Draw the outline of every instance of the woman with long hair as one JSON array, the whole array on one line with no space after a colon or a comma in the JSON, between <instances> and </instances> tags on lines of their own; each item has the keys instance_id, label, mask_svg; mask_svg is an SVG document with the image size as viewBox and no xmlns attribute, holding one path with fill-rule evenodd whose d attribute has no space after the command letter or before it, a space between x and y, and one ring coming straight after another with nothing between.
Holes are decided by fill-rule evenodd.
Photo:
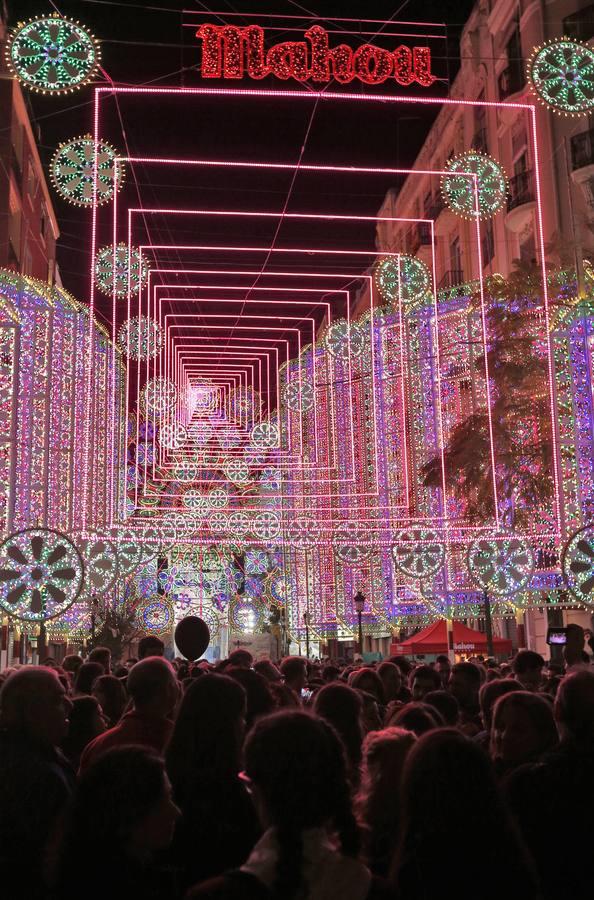
<instances>
[{"instance_id":1,"label":"woman with long hair","mask_svg":"<svg viewBox=\"0 0 594 900\"><path fill-rule=\"evenodd\" d=\"M506 775L523 764L535 762L544 754L554 749L558 742L558 734L553 712L552 702L541 695L530 691L516 691L502 696L495 703L492 722L490 748L492 758L498 774Z\"/></svg>"},{"instance_id":2,"label":"woman with long hair","mask_svg":"<svg viewBox=\"0 0 594 900\"><path fill-rule=\"evenodd\" d=\"M109 750L83 774L75 790L67 816L54 874L52 898L59 900L105 900L106 892L112 900L129 900L133 897L140 897L144 900L169 900L174 894L175 886L170 874L156 865L156 858L170 845L179 810L174 803L162 759L151 750L140 747L125 747ZM106 865L113 874L107 887L104 875Z\"/></svg>"},{"instance_id":3,"label":"woman with long hair","mask_svg":"<svg viewBox=\"0 0 594 900\"><path fill-rule=\"evenodd\" d=\"M404 767L401 795L401 825L399 846L394 861L393 874L397 895L402 900L431 900L443 893L444 873L452 873L452 860L461 860L464 882L477 887L483 900L499 900L510 893L525 900L536 900L540 895L532 862L523 845L498 788L489 758L481 747L455 729L440 729L423 735L411 750Z\"/></svg>"},{"instance_id":4,"label":"woman with long hair","mask_svg":"<svg viewBox=\"0 0 594 900\"><path fill-rule=\"evenodd\" d=\"M314 697L313 709L316 714L331 724L337 732L343 743L347 759L349 779L354 786L358 785L360 776L361 752L363 737L362 714L363 707L360 695L355 689L339 682L333 682L320 689Z\"/></svg>"},{"instance_id":5,"label":"woman with long hair","mask_svg":"<svg viewBox=\"0 0 594 900\"><path fill-rule=\"evenodd\" d=\"M259 897L277 900L367 900L378 895L370 872L357 858L359 850L359 832L352 808L343 749L337 734L324 720L302 711L282 711L257 722L246 741L244 779L249 787L262 824L266 831L241 869L201 886L190 894L191 900L221 898L242 900Z\"/></svg>"},{"instance_id":6,"label":"woman with long hair","mask_svg":"<svg viewBox=\"0 0 594 900\"><path fill-rule=\"evenodd\" d=\"M246 722L246 695L242 686L234 679L224 675L208 674L192 680L182 699L172 735L166 753L166 766L176 801L184 814L176 830L172 851L174 862L181 870L182 887L219 874L244 861L260 835L256 814L245 787L238 776Z\"/></svg>"}]
</instances>

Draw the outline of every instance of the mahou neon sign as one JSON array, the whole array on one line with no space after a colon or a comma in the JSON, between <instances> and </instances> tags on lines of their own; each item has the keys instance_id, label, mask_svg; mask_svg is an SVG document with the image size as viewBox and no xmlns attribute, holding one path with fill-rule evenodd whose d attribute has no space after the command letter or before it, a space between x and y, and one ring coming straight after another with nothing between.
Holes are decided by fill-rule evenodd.
<instances>
[{"instance_id":1,"label":"mahou neon sign","mask_svg":"<svg viewBox=\"0 0 594 900\"><path fill-rule=\"evenodd\" d=\"M431 52L427 46L411 47L402 44L392 51L370 44L363 44L355 50L346 43L330 48L328 32L317 24L304 32L304 41L289 41L276 44L266 49L264 41L264 29L254 24L243 28L231 25L219 26L204 23L195 33L202 41L202 76L206 78L241 79L247 77L259 80L271 75L283 80L294 79L301 82L327 83L332 79L345 85L356 79L368 85L380 84L391 78L404 87L415 83L428 88L436 79L431 70Z\"/></svg>"}]
</instances>

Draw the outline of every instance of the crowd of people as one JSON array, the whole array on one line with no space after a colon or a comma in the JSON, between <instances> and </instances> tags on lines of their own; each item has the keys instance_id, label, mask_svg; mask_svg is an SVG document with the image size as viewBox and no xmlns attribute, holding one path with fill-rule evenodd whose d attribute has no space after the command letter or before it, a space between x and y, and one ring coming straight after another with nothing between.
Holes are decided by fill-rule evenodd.
<instances>
[{"instance_id":1,"label":"crowd of people","mask_svg":"<svg viewBox=\"0 0 594 900\"><path fill-rule=\"evenodd\" d=\"M495 900L507 896L544 900L585 896L592 884L587 862L594 837L590 792L594 779L594 672L579 626L571 626L563 662L547 662L535 651L520 650L508 664L479 658L453 664L443 655L431 664L415 664L402 656L370 665L289 657L276 664L237 650L216 665L165 660L163 643L153 636L140 640L137 658L115 666L108 649L96 647L84 661L78 654L0 673L0 875L5 900L234 900L423 900L450 892Z\"/></svg>"}]
</instances>

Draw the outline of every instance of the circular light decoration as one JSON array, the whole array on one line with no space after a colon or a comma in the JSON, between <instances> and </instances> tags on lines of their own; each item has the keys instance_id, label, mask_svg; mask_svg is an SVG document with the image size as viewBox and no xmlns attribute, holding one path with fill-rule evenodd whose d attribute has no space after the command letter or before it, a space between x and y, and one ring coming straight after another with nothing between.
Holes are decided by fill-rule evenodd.
<instances>
[{"instance_id":1,"label":"circular light decoration","mask_svg":"<svg viewBox=\"0 0 594 900\"><path fill-rule=\"evenodd\" d=\"M139 248L132 247L130 253L128 246L125 242L121 242L116 245L108 245L98 250L95 259L95 276L99 290L110 297L115 293L116 297L121 299L128 296L128 288L132 294L137 294L141 287L144 287L148 279L149 267L146 258L142 256Z\"/></svg>"},{"instance_id":2,"label":"circular light decoration","mask_svg":"<svg viewBox=\"0 0 594 900\"><path fill-rule=\"evenodd\" d=\"M209 630L211 643L218 636L220 629L221 622L219 617L213 608L204 606L197 605L193 611L192 609L193 614L198 615L206 624Z\"/></svg>"},{"instance_id":3,"label":"circular light decoration","mask_svg":"<svg viewBox=\"0 0 594 900\"><path fill-rule=\"evenodd\" d=\"M115 190L120 190L124 181L125 167L122 161L118 160L116 150L105 141L96 142L89 134L60 144L53 157L50 166L50 176L57 193L64 199L77 206L92 207L95 197L97 205L107 203L113 198Z\"/></svg>"},{"instance_id":4,"label":"circular light decoration","mask_svg":"<svg viewBox=\"0 0 594 900\"><path fill-rule=\"evenodd\" d=\"M197 527L197 523L195 518L191 513L187 512L175 511L169 517L169 523L175 531L178 540L182 541L187 538L192 537Z\"/></svg>"},{"instance_id":5,"label":"circular light decoration","mask_svg":"<svg viewBox=\"0 0 594 900\"><path fill-rule=\"evenodd\" d=\"M84 564L84 578L83 589L86 596L100 595L109 591L116 582L118 575L117 549L113 542L94 532L87 531L75 540Z\"/></svg>"},{"instance_id":6,"label":"circular light decoration","mask_svg":"<svg viewBox=\"0 0 594 900\"><path fill-rule=\"evenodd\" d=\"M376 266L374 277L376 286L384 301L397 304L401 301L404 306L413 308L421 302L425 303L427 292L431 290L431 274L429 269L421 260L409 255L400 254L381 259ZM369 327L364 334L369 334Z\"/></svg>"},{"instance_id":7,"label":"circular light decoration","mask_svg":"<svg viewBox=\"0 0 594 900\"><path fill-rule=\"evenodd\" d=\"M8 65L21 84L37 92L54 94L74 91L90 81L98 70L101 56L98 42L90 32L75 21L55 14L21 23L13 30L8 39L5 52Z\"/></svg>"},{"instance_id":8,"label":"circular light decoration","mask_svg":"<svg viewBox=\"0 0 594 900\"><path fill-rule=\"evenodd\" d=\"M230 622L233 631L243 633L254 633L259 631L263 625L265 608L262 602L254 598L250 599L236 599L231 602L229 614Z\"/></svg>"},{"instance_id":9,"label":"circular light decoration","mask_svg":"<svg viewBox=\"0 0 594 900\"><path fill-rule=\"evenodd\" d=\"M0 605L10 616L34 622L42 622L60 615L76 601L83 587L84 575L84 565L80 553L69 538L57 531L40 528L29 528L11 535L0 546Z\"/></svg>"},{"instance_id":10,"label":"circular light decoration","mask_svg":"<svg viewBox=\"0 0 594 900\"><path fill-rule=\"evenodd\" d=\"M338 359L348 360L349 356L354 357L360 356L364 349L364 338L362 333L358 328L355 323L349 323L344 319L338 319L328 327L324 339L326 347L331 356Z\"/></svg>"},{"instance_id":11,"label":"circular light decoration","mask_svg":"<svg viewBox=\"0 0 594 900\"><path fill-rule=\"evenodd\" d=\"M334 538L334 551L337 557L343 562L350 565L358 565L368 559L371 553L371 547L365 546L365 542L368 537L368 533L364 527L353 522L343 522L338 525L335 531Z\"/></svg>"},{"instance_id":12,"label":"circular light decoration","mask_svg":"<svg viewBox=\"0 0 594 900\"><path fill-rule=\"evenodd\" d=\"M200 422L189 426L188 429L189 436L194 443L199 446L203 446L209 441L213 434L213 427L207 423Z\"/></svg>"},{"instance_id":13,"label":"circular light decoration","mask_svg":"<svg viewBox=\"0 0 594 900\"><path fill-rule=\"evenodd\" d=\"M198 469L196 464L189 460L182 460L174 466L173 472L175 479L181 483L190 483L196 480L198 476Z\"/></svg>"},{"instance_id":14,"label":"circular light decoration","mask_svg":"<svg viewBox=\"0 0 594 900\"><path fill-rule=\"evenodd\" d=\"M174 613L172 604L165 598L157 595L149 599L140 605L137 612L137 618L139 626L145 631L151 634L162 634L167 631L172 627L174 620Z\"/></svg>"},{"instance_id":15,"label":"circular light decoration","mask_svg":"<svg viewBox=\"0 0 594 900\"><path fill-rule=\"evenodd\" d=\"M228 524L228 519L226 514L221 512L214 512L208 519L208 524L212 533L221 533L227 530Z\"/></svg>"},{"instance_id":16,"label":"circular light decoration","mask_svg":"<svg viewBox=\"0 0 594 900\"><path fill-rule=\"evenodd\" d=\"M225 462L224 467L224 472L227 478L235 484L246 484L249 480L249 468L247 464L243 459L233 458Z\"/></svg>"},{"instance_id":17,"label":"circular light decoration","mask_svg":"<svg viewBox=\"0 0 594 900\"><path fill-rule=\"evenodd\" d=\"M117 340L120 349L132 359L137 360L144 360L158 356L162 348L163 338L161 329L157 323L144 316L130 318L125 321L119 330Z\"/></svg>"},{"instance_id":18,"label":"circular light decoration","mask_svg":"<svg viewBox=\"0 0 594 900\"><path fill-rule=\"evenodd\" d=\"M594 526L586 526L573 534L565 545L562 555L562 569L565 582L572 594L585 604L594 604Z\"/></svg>"},{"instance_id":19,"label":"circular light decoration","mask_svg":"<svg viewBox=\"0 0 594 900\"><path fill-rule=\"evenodd\" d=\"M500 164L487 155L476 151L470 151L446 161L446 170L441 179L441 188L445 203L455 214L465 218L473 219L477 217L476 206L478 200L478 217L482 219L490 217L502 209L508 192L506 175ZM475 175L476 179L468 176Z\"/></svg>"},{"instance_id":20,"label":"circular light decoration","mask_svg":"<svg viewBox=\"0 0 594 900\"><path fill-rule=\"evenodd\" d=\"M423 579L437 574L445 560L445 546L438 538L436 533L427 529L413 528L400 530L396 535L396 539L391 549L392 555L397 568L404 574L410 577Z\"/></svg>"},{"instance_id":21,"label":"circular light decoration","mask_svg":"<svg viewBox=\"0 0 594 900\"><path fill-rule=\"evenodd\" d=\"M571 115L586 114L594 109L594 50L585 43L564 38L551 41L540 47L535 49L527 67L528 82L533 93L549 108L558 114Z\"/></svg>"},{"instance_id":22,"label":"circular light decoration","mask_svg":"<svg viewBox=\"0 0 594 900\"><path fill-rule=\"evenodd\" d=\"M286 404L289 409L295 412L307 412L313 409L315 401L315 393L313 383L307 378L302 378L300 382L298 379L289 382L284 388L283 393L284 399Z\"/></svg>"},{"instance_id":23,"label":"circular light decoration","mask_svg":"<svg viewBox=\"0 0 594 900\"><path fill-rule=\"evenodd\" d=\"M469 547L467 562L469 574L474 582L484 590L498 597L510 596L526 587L530 580L534 569L534 560L531 548L524 538L512 536L498 536L486 538L478 538Z\"/></svg>"},{"instance_id":24,"label":"circular light decoration","mask_svg":"<svg viewBox=\"0 0 594 900\"><path fill-rule=\"evenodd\" d=\"M319 533L318 525L314 519L308 516L298 516L290 520L285 531L285 538L287 543L298 549L307 549L314 546L318 537Z\"/></svg>"},{"instance_id":25,"label":"circular light decoration","mask_svg":"<svg viewBox=\"0 0 594 900\"><path fill-rule=\"evenodd\" d=\"M184 492L182 500L184 505L193 512L202 512L206 510L208 504L207 495L203 494L200 490L192 488Z\"/></svg>"},{"instance_id":26,"label":"circular light decoration","mask_svg":"<svg viewBox=\"0 0 594 900\"><path fill-rule=\"evenodd\" d=\"M180 423L169 423L160 427L159 432L159 441L162 447L169 450L178 450L182 448L186 442L188 437L186 427Z\"/></svg>"},{"instance_id":27,"label":"circular light decoration","mask_svg":"<svg viewBox=\"0 0 594 900\"><path fill-rule=\"evenodd\" d=\"M272 422L260 422L253 427L251 431L250 438L251 444L258 449L270 449L279 445L279 433L277 425Z\"/></svg>"},{"instance_id":28,"label":"circular light decoration","mask_svg":"<svg viewBox=\"0 0 594 900\"><path fill-rule=\"evenodd\" d=\"M142 389L140 397L142 407L149 415L160 416L174 407L177 399L177 387L170 379L163 377L154 377L148 381Z\"/></svg>"},{"instance_id":29,"label":"circular light decoration","mask_svg":"<svg viewBox=\"0 0 594 900\"><path fill-rule=\"evenodd\" d=\"M252 527L252 531L255 536L262 540L270 540L278 536L280 529L280 522L278 514L272 511L264 510L256 515L253 520Z\"/></svg>"},{"instance_id":30,"label":"circular light decoration","mask_svg":"<svg viewBox=\"0 0 594 900\"><path fill-rule=\"evenodd\" d=\"M108 531L108 537L116 545L117 551L117 557L118 573L120 577L126 577L136 570L143 560L143 555L142 548L137 540L135 532L130 529L123 529L113 528Z\"/></svg>"},{"instance_id":31,"label":"circular light decoration","mask_svg":"<svg viewBox=\"0 0 594 900\"><path fill-rule=\"evenodd\" d=\"M275 602L280 605L284 605L286 602L287 590L285 577L281 575L271 578L268 584L268 588L270 595Z\"/></svg>"},{"instance_id":32,"label":"circular light decoration","mask_svg":"<svg viewBox=\"0 0 594 900\"><path fill-rule=\"evenodd\" d=\"M222 486L220 487L216 487L211 489L208 494L208 504L211 509L218 510L224 509L228 505L229 499L228 489Z\"/></svg>"},{"instance_id":33,"label":"circular light decoration","mask_svg":"<svg viewBox=\"0 0 594 900\"><path fill-rule=\"evenodd\" d=\"M227 521L227 525L233 539L241 539L246 533L249 527L249 519L247 514L243 511L237 511L230 514Z\"/></svg>"}]
</instances>

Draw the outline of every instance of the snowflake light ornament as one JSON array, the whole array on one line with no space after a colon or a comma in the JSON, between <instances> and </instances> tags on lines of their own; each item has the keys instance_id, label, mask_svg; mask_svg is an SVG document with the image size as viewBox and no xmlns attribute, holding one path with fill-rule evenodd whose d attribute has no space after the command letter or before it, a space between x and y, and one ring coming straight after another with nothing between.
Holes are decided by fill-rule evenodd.
<instances>
[{"instance_id":1,"label":"snowflake light ornament","mask_svg":"<svg viewBox=\"0 0 594 900\"><path fill-rule=\"evenodd\" d=\"M135 360L144 360L158 356L161 351L163 343L163 334L159 325L151 319L144 316L130 318L125 321L118 332L117 341L118 345L124 354Z\"/></svg>"},{"instance_id":2,"label":"snowflake light ornament","mask_svg":"<svg viewBox=\"0 0 594 900\"><path fill-rule=\"evenodd\" d=\"M250 440L252 445L259 449L270 449L279 445L279 432L278 427L275 423L263 421L257 424L251 429Z\"/></svg>"},{"instance_id":3,"label":"snowflake light ornament","mask_svg":"<svg viewBox=\"0 0 594 900\"><path fill-rule=\"evenodd\" d=\"M208 494L208 503L211 509L218 510L224 509L229 504L229 493L226 487L220 486L211 489Z\"/></svg>"},{"instance_id":4,"label":"snowflake light ornament","mask_svg":"<svg viewBox=\"0 0 594 900\"><path fill-rule=\"evenodd\" d=\"M101 55L99 45L93 35L79 23L56 14L19 24L9 35L5 50L8 66L21 84L36 92L55 94L69 92L81 87L93 78L99 67Z\"/></svg>"},{"instance_id":5,"label":"snowflake light ornament","mask_svg":"<svg viewBox=\"0 0 594 900\"><path fill-rule=\"evenodd\" d=\"M313 409L315 401L315 393L313 385L310 379L306 378L299 379L295 379L286 384L283 390L283 397L286 404L289 409L295 412L307 412Z\"/></svg>"},{"instance_id":6,"label":"snowflake light ornament","mask_svg":"<svg viewBox=\"0 0 594 900\"><path fill-rule=\"evenodd\" d=\"M396 535L396 540L392 547L392 555L397 568L406 575L413 578L424 579L436 575L442 567L445 560L445 545L438 538L437 534L429 529L417 528L401 529Z\"/></svg>"},{"instance_id":7,"label":"snowflake light ornament","mask_svg":"<svg viewBox=\"0 0 594 900\"><path fill-rule=\"evenodd\" d=\"M494 596L503 597L511 596L527 586L534 570L534 558L529 543L523 538L512 535L498 535L493 537L476 539L469 547L467 563L470 576L476 584Z\"/></svg>"},{"instance_id":8,"label":"snowflake light ornament","mask_svg":"<svg viewBox=\"0 0 594 900\"><path fill-rule=\"evenodd\" d=\"M585 604L594 605L594 526L586 526L573 534L566 543L562 556L562 569L565 582L572 594Z\"/></svg>"},{"instance_id":9,"label":"snowflake light ornament","mask_svg":"<svg viewBox=\"0 0 594 900\"><path fill-rule=\"evenodd\" d=\"M528 82L532 91L540 101L555 113L563 115L584 115L594 110L594 51L588 44L566 38L553 40L540 47L535 49L527 67Z\"/></svg>"},{"instance_id":10,"label":"snowflake light ornament","mask_svg":"<svg viewBox=\"0 0 594 900\"><path fill-rule=\"evenodd\" d=\"M420 304L424 304L427 293L431 288L431 274L429 269L420 259L404 254L399 254L395 256L385 257L379 261L375 268L374 279L377 288L385 302L397 304L401 301L404 307L415 308ZM370 333L368 328L366 334Z\"/></svg>"},{"instance_id":11,"label":"snowflake light ornament","mask_svg":"<svg viewBox=\"0 0 594 900\"><path fill-rule=\"evenodd\" d=\"M147 382L141 391L140 397L141 405L148 415L159 417L174 407L177 399L177 388L174 382L165 377L154 377Z\"/></svg>"},{"instance_id":12,"label":"snowflake light ornament","mask_svg":"<svg viewBox=\"0 0 594 900\"><path fill-rule=\"evenodd\" d=\"M247 464L243 459L237 458L233 458L226 461L223 468L225 474L228 479L235 484L246 484L249 480L249 468Z\"/></svg>"},{"instance_id":13,"label":"snowflake light ornament","mask_svg":"<svg viewBox=\"0 0 594 900\"><path fill-rule=\"evenodd\" d=\"M91 135L85 135L60 144L50 163L50 176L57 193L64 199L76 206L92 207L95 199L97 206L109 202L113 197L116 190L120 190L123 184L125 175L125 167L123 162L117 159L116 150L108 143L104 141L95 142Z\"/></svg>"},{"instance_id":14,"label":"snowflake light ornament","mask_svg":"<svg viewBox=\"0 0 594 900\"><path fill-rule=\"evenodd\" d=\"M328 327L324 340L327 349L331 356L338 359L347 360L351 357L356 357L360 356L364 349L364 338L356 323L352 322L350 323L344 319L338 319Z\"/></svg>"},{"instance_id":15,"label":"snowflake light ornament","mask_svg":"<svg viewBox=\"0 0 594 900\"><path fill-rule=\"evenodd\" d=\"M110 297L114 292L116 297L121 299L127 297L129 287L132 294L137 294L141 288L147 283L149 268L146 258L142 256L139 248L132 247L130 253L126 242L120 242L116 246L108 245L98 250L95 259L95 276L99 290Z\"/></svg>"},{"instance_id":16,"label":"snowflake light ornament","mask_svg":"<svg viewBox=\"0 0 594 900\"><path fill-rule=\"evenodd\" d=\"M474 150L449 159L446 165L446 171L441 178L441 189L446 205L456 214L464 218L476 219L478 206L478 218L482 219L490 217L502 209L505 203L508 191L507 180L504 170L496 161L486 154Z\"/></svg>"},{"instance_id":17,"label":"snowflake light ornament","mask_svg":"<svg viewBox=\"0 0 594 900\"><path fill-rule=\"evenodd\" d=\"M278 536L280 529L280 522L278 514L268 509L257 514L254 518L252 524L252 532L258 539L265 540L270 540Z\"/></svg>"},{"instance_id":18,"label":"snowflake light ornament","mask_svg":"<svg viewBox=\"0 0 594 900\"><path fill-rule=\"evenodd\" d=\"M162 447L168 450L179 450L186 444L188 436L186 428L182 423L175 422L162 425L159 430L159 441Z\"/></svg>"}]
</instances>

